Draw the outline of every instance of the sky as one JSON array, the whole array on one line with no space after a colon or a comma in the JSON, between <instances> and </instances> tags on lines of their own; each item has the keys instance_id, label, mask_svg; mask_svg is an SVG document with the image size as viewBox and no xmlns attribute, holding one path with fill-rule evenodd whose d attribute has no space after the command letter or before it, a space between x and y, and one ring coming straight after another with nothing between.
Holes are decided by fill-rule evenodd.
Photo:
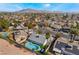
<instances>
[{"instance_id":1,"label":"sky","mask_svg":"<svg viewBox=\"0 0 79 59\"><path fill-rule=\"evenodd\" d=\"M11 12L20 10L30 8L30 9L43 10L54 11L58 11L71 12L79 12L79 4L77 3L0 3L0 11L10 11Z\"/></svg>"}]
</instances>

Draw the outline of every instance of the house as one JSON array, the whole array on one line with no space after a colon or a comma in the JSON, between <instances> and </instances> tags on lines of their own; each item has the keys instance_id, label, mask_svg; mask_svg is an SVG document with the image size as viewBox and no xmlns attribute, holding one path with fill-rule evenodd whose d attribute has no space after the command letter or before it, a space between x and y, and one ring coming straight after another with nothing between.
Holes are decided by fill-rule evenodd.
<instances>
[{"instance_id":1,"label":"house","mask_svg":"<svg viewBox=\"0 0 79 59\"><path fill-rule=\"evenodd\" d=\"M62 28L61 25L57 24L56 22L52 22L52 24L50 24L50 27L58 29Z\"/></svg>"},{"instance_id":2,"label":"house","mask_svg":"<svg viewBox=\"0 0 79 59\"><path fill-rule=\"evenodd\" d=\"M70 31L70 27L65 26L62 28L58 30L62 32L69 33Z\"/></svg>"},{"instance_id":3,"label":"house","mask_svg":"<svg viewBox=\"0 0 79 59\"><path fill-rule=\"evenodd\" d=\"M28 29L26 29L23 27L19 25L20 26L17 26L14 30L13 37L16 42L20 44L24 42L25 42L28 37L28 32L27 34Z\"/></svg>"},{"instance_id":4,"label":"house","mask_svg":"<svg viewBox=\"0 0 79 59\"><path fill-rule=\"evenodd\" d=\"M47 43L47 39L46 39L44 34L37 34L34 32L33 32L28 39L29 40L37 44L41 45L45 45Z\"/></svg>"},{"instance_id":5,"label":"house","mask_svg":"<svg viewBox=\"0 0 79 59\"><path fill-rule=\"evenodd\" d=\"M53 51L56 53L60 54L69 55L79 55L79 46L75 45L68 44L63 42L57 41L54 45L54 46L52 50Z\"/></svg>"}]
</instances>

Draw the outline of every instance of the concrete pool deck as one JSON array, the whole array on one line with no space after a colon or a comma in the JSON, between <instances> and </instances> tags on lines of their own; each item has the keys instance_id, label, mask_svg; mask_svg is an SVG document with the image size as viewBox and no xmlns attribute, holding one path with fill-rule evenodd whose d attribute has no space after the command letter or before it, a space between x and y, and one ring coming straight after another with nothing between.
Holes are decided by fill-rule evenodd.
<instances>
[{"instance_id":1,"label":"concrete pool deck","mask_svg":"<svg viewBox=\"0 0 79 59\"><path fill-rule=\"evenodd\" d=\"M35 55L37 54L33 53L30 51L26 49L22 48L18 48L13 45L10 44L10 43L3 39L0 39L0 55Z\"/></svg>"}]
</instances>

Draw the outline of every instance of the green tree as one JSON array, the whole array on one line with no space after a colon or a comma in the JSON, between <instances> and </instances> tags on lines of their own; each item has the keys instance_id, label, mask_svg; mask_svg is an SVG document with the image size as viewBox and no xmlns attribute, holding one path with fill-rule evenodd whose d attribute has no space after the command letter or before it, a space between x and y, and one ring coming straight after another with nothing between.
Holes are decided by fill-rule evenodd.
<instances>
[{"instance_id":1,"label":"green tree","mask_svg":"<svg viewBox=\"0 0 79 59\"><path fill-rule=\"evenodd\" d=\"M74 28L72 28L70 29L71 39L74 40L76 36L77 34L78 36L78 29Z\"/></svg>"},{"instance_id":2,"label":"green tree","mask_svg":"<svg viewBox=\"0 0 79 59\"><path fill-rule=\"evenodd\" d=\"M79 23L77 22L76 21L77 26L76 24L77 29L79 29Z\"/></svg>"},{"instance_id":3,"label":"green tree","mask_svg":"<svg viewBox=\"0 0 79 59\"><path fill-rule=\"evenodd\" d=\"M28 26L29 29L33 28L32 23L29 23Z\"/></svg>"},{"instance_id":4,"label":"green tree","mask_svg":"<svg viewBox=\"0 0 79 59\"><path fill-rule=\"evenodd\" d=\"M0 27L4 29L8 29L8 28L10 24L8 20L3 19L1 20L0 21Z\"/></svg>"},{"instance_id":5,"label":"green tree","mask_svg":"<svg viewBox=\"0 0 79 59\"><path fill-rule=\"evenodd\" d=\"M57 32L55 36L55 40L56 40L61 37L61 33L59 32Z\"/></svg>"},{"instance_id":6,"label":"green tree","mask_svg":"<svg viewBox=\"0 0 79 59\"><path fill-rule=\"evenodd\" d=\"M15 20L13 22L15 25L16 26L20 24L22 22Z\"/></svg>"},{"instance_id":7,"label":"green tree","mask_svg":"<svg viewBox=\"0 0 79 59\"><path fill-rule=\"evenodd\" d=\"M47 40L49 37L50 39L50 33L48 31L45 36Z\"/></svg>"},{"instance_id":8,"label":"green tree","mask_svg":"<svg viewBox=\"0 0 79 59\"><path fill-rule=\"evenodd\" d=\"M74 26L72 25L70 29L70 33L71 41L75 40L75 37L79 35L79 24L78 22L76 26Z\"/></svg>"},{"instance_id":9,"label":"green tree","mask_svg":"<svg viewBox=\"0 0 79 59\"><path fill-rule=\"evenodd\" d=\"M41 34L42 32L42 31L38 29L36 32L37 34Z\"/></svg>"}]
</instances>

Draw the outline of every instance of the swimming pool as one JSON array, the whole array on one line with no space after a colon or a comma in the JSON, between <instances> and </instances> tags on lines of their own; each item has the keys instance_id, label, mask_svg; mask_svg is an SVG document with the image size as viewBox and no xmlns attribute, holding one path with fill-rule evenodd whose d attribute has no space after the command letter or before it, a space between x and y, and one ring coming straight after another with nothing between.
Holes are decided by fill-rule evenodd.
<instances>
[{"instance_id":1,"label":"swimming pool","mask_svg":"<svg viewBox=\"0 0 79 59\"><path fill-rule=\"evenodd\" d=\"M39 45L33 43L28 41L28 42L25 43L25 47L31 50L36 51L40 51L41 49Z\"/></svg>"},{"instance_id":2,"label":"swimming pool","mask_svg":"<svg viewBox=\"0 0 79 59\"><path fill-rule=\"evenodd\" d=\"M2 32L2 38L6 39L8 37L9 33L7 32Z\"/></svg>"}]
</instances>

